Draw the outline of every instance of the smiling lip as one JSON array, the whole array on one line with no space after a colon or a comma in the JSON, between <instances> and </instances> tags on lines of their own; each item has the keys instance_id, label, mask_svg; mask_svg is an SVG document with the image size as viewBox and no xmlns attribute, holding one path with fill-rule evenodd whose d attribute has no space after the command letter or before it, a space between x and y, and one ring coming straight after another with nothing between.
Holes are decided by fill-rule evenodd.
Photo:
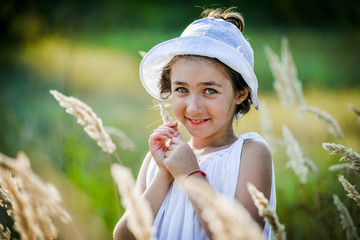
<instances>
[{"instance_id":1,"label":"smiling lip","mask_svg":"<svg viewBox=\"0 0 360 240\"><path fill-rule=\"evenodd\" d=\"M187 118L187 119L191 125L196 125L194 126L201 125L202 125L206 123L206 121L207 123L209 119L197 120L195 120Z\"/></svg>"}]
</instances>

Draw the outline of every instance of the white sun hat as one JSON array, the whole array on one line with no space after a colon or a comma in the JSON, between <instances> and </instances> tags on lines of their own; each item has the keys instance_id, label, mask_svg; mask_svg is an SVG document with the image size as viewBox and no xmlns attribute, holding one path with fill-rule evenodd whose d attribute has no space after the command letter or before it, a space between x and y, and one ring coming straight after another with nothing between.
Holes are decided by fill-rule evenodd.
<instances>
[{"instance_id":1,"label":"white sun hat","mask_svg":"<svg viewBox=\"0 0 360 240\"><path fill-rule=\"evenodd\" d=\"M152 48L144 57L140 65L140 78L144 87L151 96L159 100L163 100L160 96L160 86L159 84L163 68L169 63L174 56L179 55L199 55L217 59L240 74L249 87L252 103L257 110L259 107L257 95L258 84L256 76L253 70L254 64L253 50L248 42L244 37L240 30L234 25L221 19L216 19L212 17L207 17L195 21L188 26L181 35L181 36L161 43Z\"/></svg>"}]
</instances>

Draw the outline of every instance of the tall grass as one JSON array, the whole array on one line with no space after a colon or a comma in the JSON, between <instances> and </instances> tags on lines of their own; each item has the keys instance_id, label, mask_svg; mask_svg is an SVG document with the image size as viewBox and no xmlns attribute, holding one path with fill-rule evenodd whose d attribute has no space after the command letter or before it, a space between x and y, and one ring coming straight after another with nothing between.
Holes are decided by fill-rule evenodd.
<instances>
[{"instance_id":1,"label":"tall grass","mask_svg":"<svg viewBox=\"0 0 360 240\"><path fill-rule=\"evenodd\" d=\"M112 199L107 193L105 202L98 199L110 190L106 187L112 183L106 180L109 168L103 166L101 161L102 155L97 154L95 144L86 140L72 123L54 111L48 114L44 106L52 107L46 92L44 97L36 92L40 79L47 80L41 72L45 71L52 76L67 76L71 81L71 90L87 98L91 105L96 107L107 122L126 131L135 142L139 151L135 154L117 149L120 154L126 154L126 158L122 159L125 165L131 167L135 176L146 148L147 137L154 127L151 123L155 122L160 124L161 120L157 111L149 110L151 99L146 97L142 89L128 88L129 85L138 87L140 85L136 75L139 60L107 50L102 52L98 49L90 48L67 42L63 45L58 39L47 40L34 46L29 46L22 57L23 63L32 68L31 73L36 80L2 93L14 104L3 118L15 125L2 130L8 138L7 144L11 143L13 152L16 144L14 135L9 134L18 127L20 143L39 156L39 151L55 157L57 167L66 173L68 178L82 191L92 197L91 209L104 219L107 211L108 226L110 232L117 219ZM286 227L288 239L344 239L346 234L339 225L340 219L334 205L328 204L332 199L332 194L338 195L353 217L354 226L359 226L360 222L357 217L360 213L359 208L353 199L348 199L344 190L335 174L340 173L356 188L360 183L356 171L350 169L351 162L347 160L345 167L331 172L326 169L338 160L335 156L329 156L321 147L322 142L332 142L358 150L360 126L357 113L358 106L352 105L350 112L346 107L348 103L359 103L358 89L341 91L308 88L303 89L304 99L320 110L331 114L341 128L344 136L341 140L327 132L328 123L310 114L305 115L300 120L296 109L285 110L277 98L271 93L262 92L260 96L266 103L268 110L267 119L272 121L272 128L269 134L274 140L276 150L274 157L278 203L277 209L279 218ZM288 127L306 157L311 158L318 168L318 175L308 175L306 183L302 185L298 176L284 166L288 160L281 136L283 124ZM259 113L251 110L237 126L236 131L260 131L260 123ZM39 133L37 129L44 129L41 133L47 132L60 133L64 132L64 143L59 138L61 134L51 138L39 137L38 141L33 141ZM306 69L308 77L311 71L304 68L302 63L298 63L299 68L298 75L308 83L311 79L304 79L303 73ZM100 224L95 224L89 220L85 220L89 231L101 228ZM26 95L27 92L39 94L34 104L30 105L31 94ZM36 169L42 169L43 157L32 161L37 163ZM45 120L42 116L53 121L50 128L42 126ZM98 93L106 90L121 89L116 94ZM46 144L53 144L54 153L41 147ZM99 70L109 63L110 70L106 72ZM104 79L104 87L99 86L99 79ZM11 92L19 93L11 100ZM128 69L124 72L117 72L118 68ZM327 66L327 76L332 73ZM61 53L70 53L63 58ZM64 160L64 166L57 163ZM27 101L19 101L25 96ZM35 57L40 61L31 61ZM73 64L65 59L72 59ZM314 60L308 59L310 65ZM46 70L40 69L43 64ZM92 62L88 59L98 59ZM294 59L298 58L295 52Z\"/></svg>"},{"instance_id":2,"label":"tall grass","mask_svg":"<svg viewBox=\"0 0 360 240\"><path fill-rule=\"evenodd\" d=\"M253 184L249 183L247 183L247 187L250 194L255 204L258 209L259 215L263 217L266 222L268 222L274 235L274 239L281 240L285 240L286 238L285 226L279 222L278 217L273 208L268 205L269 203L268 199L265 198L264 194L257 189Z\"/></svg>"},{"instance_id":3,"label":"tall grass","mask_svg":"<svg viewBox=\"0 0 360 240\"><path fill-rule=\"evenodd\" d=\"M135 181L129 168L122 166L118 164L113 164L111 168L111 172L114 180L115 181L122 196L122 203L127 210L126 214L129 215L127 225L137 240L149 240L153 239L152 236L155 230L152 226L153 213L152 212L149 204L140 194L135 186Z\"/></svg>"},{"instance_id":4,"label":"tall grass","mask_svg":"<svg viewBox=\"0 0 360 240\"><path fill-rule=\"evenodd\" d=\"M302 94L301 84L297 80L296 69L292 60L287 41L282 41L282 63L269 47L265 49L267 53L271 68L275 81L274 87L285 109L289 111L292 106L297 105L298 110L303 111L307 111L312 113L329 124L329 132L339 139L343 138L344 136L337 121L329 114L315 107L306 106L304 98ZM287 164L292 167L295 173L300 176L300 180L304 185L306 182L306 177L309 167L317 172L317 168L314 163L304 156L300 149L300 145L295 139L287 127L283 127L283 131L284 141L286 145L286 151L290 160ZM339 144L329 143L323 143L323 147L332 154L342 154L343 156L340 160L346 160L352 163L346 166L359 171L359 163L360 155L350 149L347 149L343 146ZM335 194L333 196L334 202L339 212L342 224L346 232L347 239L358 239L356 228L348 211L344 204L343 204ZM359 194L355 189L343 176L339 176L339 180L348 192L348 196L358 202ZM339 166L334 167L330 170L339 169ZM288 97L291 95L297 97L295 98ZM294 104L289 106L289 102ZM354 108L351 108L355 113ZM299 120L303 120L301 117Z\"/></svg>"},{"instance_id":5,"label":"tall grass","mask_svg":"<svg viewBox=\"0 0 360 240\"><path fill-rule=\"evenodd\" d=\"M182 184L187 194L195 199L199 205L201 212L201 216L207 223L213 238L217 240L224 239L233 239L250 240L261 239L261 230L257 224L252 218L248 212L239 202L230 200L230 199L209 189L208 185L197 179L186 179Z\"/></svg>"},{"instance_id":6,"label":"tall grass","mask_svg":"<svg viewBox=\"0 0 360 240\"><path fill-rule=\"evenodd\" d=\"M25 154L20 152L15 160L0 153L0 174L1 192L0 205L7 209L7 213L15 222L13 229L20 234L21 239L28 240L36 239L43 240L52 239L57 237L57 230L53 222L52 218L59 218L65 223L69 223L71 218L67 211L61 205L62 200L55 186L49 183L45 183L37 175L33 173L30 165L30 161ZM6 229L5 236L9 236L9 229Z\"/></svg>"}]
</instances>

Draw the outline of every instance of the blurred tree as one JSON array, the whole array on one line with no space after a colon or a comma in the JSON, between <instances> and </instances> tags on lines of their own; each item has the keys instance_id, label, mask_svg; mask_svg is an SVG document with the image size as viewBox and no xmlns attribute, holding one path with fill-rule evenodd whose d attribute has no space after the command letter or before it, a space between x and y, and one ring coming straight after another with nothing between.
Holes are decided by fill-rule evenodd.
<instances>
[{"instance_id":1,"label":"blurred tree","mask_svg":"<svg viewBox=\"0 0 360 240\"><path fill-rule=\"evenodd\" d=\"M166 28L182 27L188 24L184 22L184 16L196 19L201 11L196 7L215 7L222 6L226 7L235 6L245 15L248 21L261 26L278 25L289 27L306 25L307 28L324 28L357 29L360 25L360 9L356 0L346 0L342 1L330 0L320 0L316 1L308 0L299 1L271 0L244 1L240 2L233 0L228 1L220 0L215 2L208 0L197 1L189 0L178 2L171 2L163 0L154 0L150 2L143 0L136 1L112 0L97 1L93 0L64 0L60 1L28 0L23 1L17 0L1 0L0 23L1 35L8 38L2 38L2 42L10 37L13 40L21 40L34 38L45 31L68 31L72 28L80 29L85 28L90 29L119 27L120 26L153 27L158 26Z\"/></svg>"}]
</instances>

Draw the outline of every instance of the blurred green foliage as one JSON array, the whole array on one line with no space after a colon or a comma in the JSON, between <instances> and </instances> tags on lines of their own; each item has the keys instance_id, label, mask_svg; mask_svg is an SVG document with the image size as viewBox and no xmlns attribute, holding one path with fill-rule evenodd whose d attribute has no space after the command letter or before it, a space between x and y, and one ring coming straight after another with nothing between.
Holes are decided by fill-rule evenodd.
<instances>
[{"instance_id":1,"label":"blurred green foliage","mask_svg":"<svg viewBox=\"0 0 360 240\"><path fill-rule=\"evenodd\" d=\"M270 27L276 25L284 27L304 26L349 29L357 29L360 22L360 11L355 0L338 1L332 0L323 0L313 1L309 0L297 1L270 0L266 1L258 0L252 1L220 0L216 1L206 0L192 1L194 0L176 1L154 0L150 1L142 0L137 1L111 0L98 1L94 0L87 1L81 0L66 0L51 2L43 0L32 0L22 1L18 0L8 1L3 0L1 4L0 19L1 28L8 34L26 37L32 37L38 33L46 31L75 31L86 28L91 31L95 29L112 29L120 27L141 27L150 28L159 27L167 29L181 29L187 25L183 18L191 20L199 16L199 8L208 7L225 7L236 6L245 16L249 23L262 27Z\"/></svg>"},{"instance_id":2,"label":"blurred green foliage","mask_svg":"<svg viewBox=\"0 0 360 240\"><path fill-rule=\"evenodd\" d=\"M184 27L199 16L202 6L236 6L244 15L246 24L245 33L254 49L255 57L255 70L260 83L260 95L268 96L266 100L276 99L272 87L273 80L263 49L266 44L279 54L281 37L285 36L289 39L290 47L305 91L315 89L317 98L308 105L320 105L339 118L340 125L345 128L345 139L341 141L324 134L313 133L304 130L312 127L294 121L291 129L303 147L318 166L319 174L308 177L308 183L302 185L290 169L284 168L287 159L282 148L273 155L277 180L278 212L281 222L285 224L289 239L341 239L345 237L337 212L332 201L332 194L336 193L348 208L358 227L359 209L353 201L347 198L335 173L327 170L328 165L337 163L337 157L330 157L321 147L321 142L332 141L343 143L359 152L359 124L346 107L348 99L359 108L359 86L360 71L358 67L360 47L359 10L355 1L275 1L217 1L218 5L209 0L172 2L162 0L152 1L94 1L72 0L52 2L42 0L22 1L1 1L0 18L0 132L0 151L12 157L22 149L31 159L34 171L50 182L52 178L46 174L50 164L74 189L69 193L81 192L89 201L79 198L80 203L88 211L83 224L87 227L74 224L69 232L86 231L95 238L94 230L103 228L102 239L110 239L112 230L119 217L117 212L116 193L110 173L110 162L116 162L114 157L109 158L83 130L74 117L67 114L49 93L49 89L56 89L67 95L73 95L88 104L103 119L104 125L120 128L136 143L137 151L131 152L118 147L117 152L124 164L130 167L135 177L147 150L147 139L152 130L161 124L160 116L139 81L137 69L140 62L139 50L147 51L156 44L179 35ZM288 113L281 119L275 116L280 114L279 102L275 102L271 112L277 126L281 126L285 118L292 118ZM349 181L359 186L359 176L351 172L342 171ZM249 121L253 124L244 130L259 131L258 121ZM45 46L42 41L55 36L61 39ZM109 66L118 66L119 71L110 76L110 72L104 69ZM61 194L66 205L71 206L67 201L75 201L74 197ZM91 72L95 69L102 74L93 78L85 73ZM242 123L246 118L240 121L239 131L244 131ZM69 207L74 217L77 212ZM109 81L117 76L119 81ZM97 225L97 220L106 224ZM78 73L76 67L83 68ZM120 207L120 215L125 211ZM65 53L59 57L56 53ZM348 94L351 98L345 99Z\"/></svg>"}]
</instances>

